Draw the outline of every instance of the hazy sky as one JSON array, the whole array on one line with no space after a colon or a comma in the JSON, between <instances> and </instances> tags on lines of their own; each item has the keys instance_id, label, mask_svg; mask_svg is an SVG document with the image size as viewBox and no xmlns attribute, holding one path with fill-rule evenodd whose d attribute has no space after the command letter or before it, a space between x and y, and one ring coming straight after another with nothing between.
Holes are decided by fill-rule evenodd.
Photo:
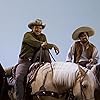
<instances>
[{"instance_id":1,"label":"hazy sky","mask_svg":"<svg viewBox=\"0 0 100 100\"><path fill-rule=\"evenodd\" d=\"M98 0L0 0L0 61L3 66L7 67L15 65L17 63L18 57L20 51L22 39L25 32L30 31L27 25L31 20L36 20L34 19L38 18L42 19L45 24L46 22L46 27L43 31L46 35L49 43L55 43L60 49L60 53L57 57L55 54L53 50L51 50L51 52L56 61L65 61L67 52L69 48L73 41L71 37L72 33L77 27L82 26L89 26L94 28L96 33L95 36L90 38L90 41L95 44L97 48L99 51L100 53L100 45L99 47L100 41L100 1Z\"/></svg>"}]
</instances>

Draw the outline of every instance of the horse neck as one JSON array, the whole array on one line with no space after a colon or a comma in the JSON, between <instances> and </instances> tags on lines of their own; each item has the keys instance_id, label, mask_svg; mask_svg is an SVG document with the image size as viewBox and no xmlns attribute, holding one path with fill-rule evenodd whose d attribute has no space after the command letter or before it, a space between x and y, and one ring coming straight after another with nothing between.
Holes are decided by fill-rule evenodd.
<instances>
[{"instance_id":1,"label":"horse neck","mask_svg":"<svg viewBox=\"0 0 100 100\"><path fill-rule=\"evenodd\" d=\"M53 82L57 85L62 86L66 86L66 88L68 88L72 87L76 79L76 73L78 69L77 65L72 63L64 63L60 62L62 63L55 63L53 67L54 71L53 69L53 75L54 73L53 78Z\"/></svg>"}]
</instances>

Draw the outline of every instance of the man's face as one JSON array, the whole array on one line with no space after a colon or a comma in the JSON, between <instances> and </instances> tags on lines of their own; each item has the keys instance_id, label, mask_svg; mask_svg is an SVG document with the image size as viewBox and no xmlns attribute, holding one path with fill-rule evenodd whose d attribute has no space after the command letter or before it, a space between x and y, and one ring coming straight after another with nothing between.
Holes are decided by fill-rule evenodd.
<instances>
[{"instance_id":1,"label":"man's face","mask_svg":"<svg viewBox=\"0 0 100 100\"><path fill-rule=\"evenodd\" d=\"M42 30L42 26L34 26L33 28L32 26L32 30L36 35L40 35Z\"/></svg>"},{"instance_id":2,"label":"man's face","mask_svg":"<svg viewBox=\"0 0 100 100\"><path fill-rule=\"evenodd\" d=\"M86 43L89 39L88 33L86 32L82 32L79 34L79 38L82 43Z\"/></svg>"}]
</instances>

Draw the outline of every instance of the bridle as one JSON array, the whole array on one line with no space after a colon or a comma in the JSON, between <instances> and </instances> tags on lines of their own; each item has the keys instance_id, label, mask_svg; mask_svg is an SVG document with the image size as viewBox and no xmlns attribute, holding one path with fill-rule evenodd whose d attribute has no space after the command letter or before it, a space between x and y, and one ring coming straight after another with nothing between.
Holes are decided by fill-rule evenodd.
<instances>
[{"instance_id":1,"label":"bridle","mask_svg":"<svg viewBox=\"0 0 100 100\"><path fill-rule=\"evenodd\" d=\"M82 77L81 76L79 82L80 80L80 87L81 95L81 99L80 100L90 100L94 99L94 97L88 98L86 98L86 96L84 92L84 89L82 83L85 77L87 72L88 72L88 68L85 73ZM84 99L84 98L85 98L86 99Z\"/></svg>"}]
</instances>

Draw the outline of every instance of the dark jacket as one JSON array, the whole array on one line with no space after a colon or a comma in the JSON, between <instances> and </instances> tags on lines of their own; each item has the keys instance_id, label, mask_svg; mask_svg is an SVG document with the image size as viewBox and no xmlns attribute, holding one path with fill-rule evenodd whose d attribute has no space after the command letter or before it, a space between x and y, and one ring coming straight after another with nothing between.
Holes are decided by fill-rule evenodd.
<instances>
[{"instance_id":1,"label":"dark jacket","mask_svg":"<svg viewBox=\"0 0 100 100\"><path fill-rule=\"evenodd\" d=\"M80 41L76 41L78 42L75 42L75 47L74 60L75 63L79 61L80 60L80 56L81 56L83 48L82 50L82 43L81 45ZM92 58L93 50L94 46L95 47L92 43L88 43L88 46L85 51L86 51L86 55L88 59Z\"/></svg>"},{"instance_id":2,"label":"dark jacket","mask_svg":"<svg viewBox=\"0 0 100 100\"><path fill-rule=\"evenodd\" d=\"M21 51L19 57L22 58L32 58L40 48L42 43L46 41L47 41L46 37L43 33L39 35L35 35L34 33L30 32L26 32L24 35L22 43ZM48 49L51 49L52 48L52 44L49 44L48 42Z\"/></svg>"}]
</instances>

